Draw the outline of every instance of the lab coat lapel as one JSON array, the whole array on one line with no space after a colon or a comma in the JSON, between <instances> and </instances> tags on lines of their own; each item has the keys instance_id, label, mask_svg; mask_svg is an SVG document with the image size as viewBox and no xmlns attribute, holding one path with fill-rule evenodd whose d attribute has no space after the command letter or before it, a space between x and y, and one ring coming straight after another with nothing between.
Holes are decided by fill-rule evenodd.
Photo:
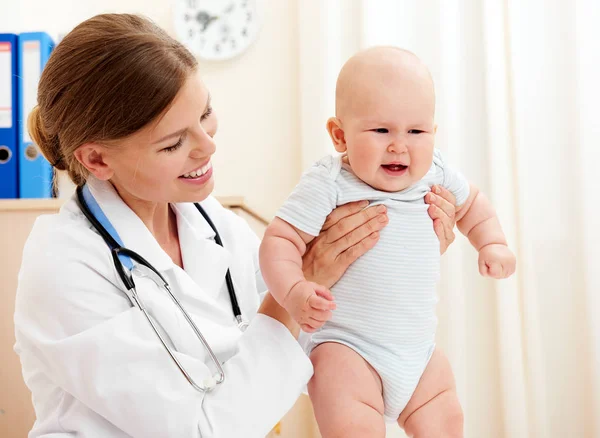
<instances>
[{"instance_id":1,"label":"lab coat lapel","mask_svg":"<svg viewBox=\"0 0 600 438\"><path fill-rule=\"evenodd\" d=\"M226 273L231 261L231 255L227 250L216 243L215 239L215 233L197 209L193 203L175 204L174 209L177 215L179 238L184 268L186 272L203 291L201 292L215 299L224 286Z\"/></svg>"},{"instance_id":2,"label":"lab coat lapel","mask_svg":"<svg viewBox=\"0 0 600 438\"><path fill-rule=\"evenodd\" d=\"M90 177L87 183L92 194L118 234L122 241L124 246L138 253L159 271L164 271L175 266L171 258L160 246L150 231L139 217L124 202L110 183Z\"/></svg>"}]
</instances>

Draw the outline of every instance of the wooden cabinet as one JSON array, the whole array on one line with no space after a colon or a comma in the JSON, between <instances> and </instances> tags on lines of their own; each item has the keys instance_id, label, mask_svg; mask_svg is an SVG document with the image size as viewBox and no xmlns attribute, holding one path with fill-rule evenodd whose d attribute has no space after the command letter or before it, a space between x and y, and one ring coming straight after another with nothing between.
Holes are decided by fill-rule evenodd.
<instances>
[{"instance_id":1,"label":"wooden cabinet","mask_svg":"<svg viewBox=\"0 0 600 438\"><path fill-rule=\"evenodd\" d=\"M19 359L13 350L14 342L13 317L17 284L17 276L21 262L23 246L36 218L42 214L52 214L58 211L64 200L50 199L52 200L0 200L0 297L1 301L0 314L0 436L10 438L26 437L35 419L31 399L31 395L24 383L22 377ZM268 436L272 438L319 438L311 405L308 397L303 395L292 409ZM244 218L261 238L267 223L244 204L242 198L234 197L224 197L219 199L222 204Z\"/></svg>"}]
</instances>

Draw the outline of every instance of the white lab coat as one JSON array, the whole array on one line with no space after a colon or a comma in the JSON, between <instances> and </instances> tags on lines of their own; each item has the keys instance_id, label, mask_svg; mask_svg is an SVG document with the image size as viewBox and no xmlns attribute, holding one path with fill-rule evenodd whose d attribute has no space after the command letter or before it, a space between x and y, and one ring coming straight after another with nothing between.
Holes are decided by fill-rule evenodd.
<instances>
[{"instance_id":1,"label":"white lab coat","mask_svg":"<svg viewBox=\"0 0 600 438\"><path fill-rule=\"evenodd\" d=\"M106 245L82 214L73 198L64 205L59 213L38 218L25 246L17 294L15 316L16 340L15 351L20 355L25 382L31 391L37 419L29 437L51 437L76 436L81 438L120 437L170 437L263 438L294 403L312 374L312 366L302 349L286 328L276 320L256 313L259 303L259 294L264 288L257 258L259 241L244 221L211 198L201 202L222 236L224 249L213 242L214 233L192 203L174 205L185 271L173 263L138 217L127 207L109 183L90 180L91 192L127 247L139 253L160 271L204 335L223 365L226 381L207 394L196 391L178 370L139 310L130 306ZM198 382L213 374L210 358L166 293L148 278L134 277L138 292L168 334L179 358ZM243 335L235 323L224 279L227 267L230 269L242 314L252 322Z\"/></svg>"}]
</instances>

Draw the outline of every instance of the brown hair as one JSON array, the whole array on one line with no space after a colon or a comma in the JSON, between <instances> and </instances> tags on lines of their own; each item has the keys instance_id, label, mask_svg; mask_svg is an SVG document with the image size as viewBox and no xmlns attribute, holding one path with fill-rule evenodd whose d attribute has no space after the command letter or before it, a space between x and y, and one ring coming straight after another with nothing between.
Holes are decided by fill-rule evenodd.
<instances>
[{"instance_id":1,"label":"brown hair","mask_svg":"<svg viewBox=\"0 0 600 438\"><path fill-rule=\"evenodd\" d=\"M83 144L91 142L105 142L124 138L134 133L156 119L168 108L188 77L197 68L197 61L184 46L171 37L162 29L146 18L128 14L102 14L89 19L78 25L57 45L42 73L38 88L38 104L28 116L28 130L31 137L51 164L58 170L67 170L74 183L82 186L85 182L89 172L74 158L74 151Z\"/></svg>"}]
</instances>

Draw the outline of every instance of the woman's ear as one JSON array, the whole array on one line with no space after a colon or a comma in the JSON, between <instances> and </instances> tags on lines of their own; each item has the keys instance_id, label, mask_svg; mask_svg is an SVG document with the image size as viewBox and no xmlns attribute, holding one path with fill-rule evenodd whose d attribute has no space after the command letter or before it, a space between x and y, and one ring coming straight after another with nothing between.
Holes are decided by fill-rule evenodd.
<instances>
[{"instance_id":1,"label":"woman's ear","mask_svg":"<svg viewBox=\"0 0 600 438\"><path fill-rule=\"evenodd\" d=\"M326 127L329 134L332 140L334 147L336 151L341 153L345 152L347 148L345 139L345 135L343 130L341 121L334 117L328 119Z\"/></svg>"},{"instance_id":2,"label":"woman's ear","mask_svg":"<svg viewBox=\"0 0 600 438\"><path fill-rule=\"evenodd\" d=\"M105 147L96 143L86 143L77 148L74 153L75 158L92 174L97 178L101 180L108 180L112 177L114 173L113 169L106 164L105 159Z\"/></svg>"}]
</instances>

